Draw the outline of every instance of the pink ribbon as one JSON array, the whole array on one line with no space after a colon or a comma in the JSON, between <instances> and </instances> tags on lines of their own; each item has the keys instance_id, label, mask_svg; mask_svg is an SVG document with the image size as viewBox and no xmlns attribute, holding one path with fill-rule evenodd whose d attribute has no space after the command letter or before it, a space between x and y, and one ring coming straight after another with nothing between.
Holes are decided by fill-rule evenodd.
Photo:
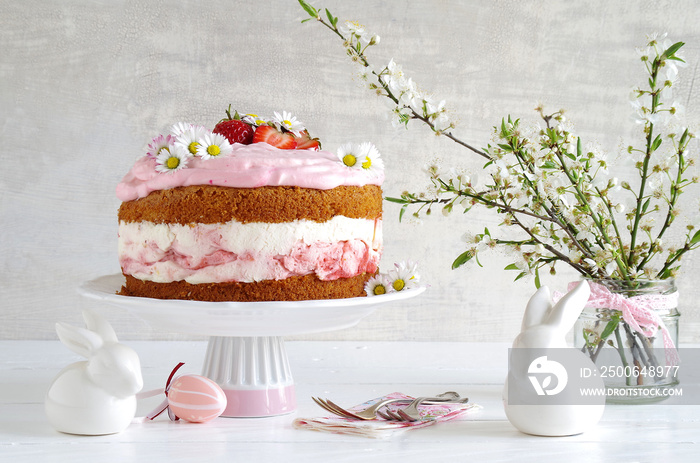
<instances>
[{"instance_id":1,"label":"pink ribbon","mask_svg":"<svg viewBox=\"0 0 700 463\"><path fill-rule=\"evenodd\" d=\"M676 366L679 362L679 358L673 341L668 330L656 310L669 310L677 307L679 296L678 292L666 295L645 295L626 297L620 294L612 293L606 286L589 281L590 295L586 306L593 308L605 308L620 311L623 319L634 331L649 337L654 337L660 328L662 332L667 363ZM580 282L573 282L568 285L569 292L575 288Z\"/></svg>"}]
</instances>

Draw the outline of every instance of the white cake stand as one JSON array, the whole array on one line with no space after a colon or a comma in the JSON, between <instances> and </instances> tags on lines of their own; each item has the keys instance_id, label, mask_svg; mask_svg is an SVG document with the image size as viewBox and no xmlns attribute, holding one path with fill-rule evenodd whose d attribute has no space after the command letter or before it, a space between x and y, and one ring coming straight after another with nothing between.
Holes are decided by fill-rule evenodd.
<instances>
[{"instance_id":1,"label":"white cake stand","mask_svg":"<svg viewBox=\"0 0 700 463\"><path fill-rule=\"evenodd\" d=\"M122 296L116 293L125 282L121 273L102 277L83 283L78 290L81 295L127 310L155 327L186 334L210 336L202 374L218 383L227 395L228 405L222 416L231 417L254 417L273 416L293 412L296 407L294 385L282 337L286 336L344 329L355 325L381 305L415 297L425 291L424 287L378 296L327 300L255 302L212 302L169 300Z\"/></svg>"}]
</instances>

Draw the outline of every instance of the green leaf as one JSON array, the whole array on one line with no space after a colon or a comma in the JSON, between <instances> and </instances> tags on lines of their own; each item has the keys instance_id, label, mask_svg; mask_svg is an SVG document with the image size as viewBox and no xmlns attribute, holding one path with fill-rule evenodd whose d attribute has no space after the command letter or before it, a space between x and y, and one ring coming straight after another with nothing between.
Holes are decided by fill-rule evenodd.
<instances>
[{"instance_id":1,"label":"green leaf","mask_svg":"<svg viewBox=\"0 0 700 463\"><path fill-rule=\"evenodd\" d=\"M402 204L407 204L410 202L402 198L386 197L385 196L384 200L391 202Z\"/></svg>"},{"instance_id":2,"label":"green leaf","mask_svg":"<svg viewBox=\"0 0 700 463\"><path fill-rule=\"evenodd\" d=\"M700 231L697 231L692 238L689 243L691 245L698 244L696 243L700 242Z\"/></svg>"},{"instance_id":3,"label":"green leaf","mask_svg":"<svg viewBox=\"0 0 700 463\"><path fill-rule=\"evenodd\" d=\"M399 213L399 222L401 222L404 215L407 209L408 204L405 204L401 209Z\"/></svg>"},{"instance_id":4,"label":"green leaf","mask_svg":"<svg viewBox=\"0 0 700 463\"><path fill-rule=\"evenodd\" d=\"M534 282L536 289L539 289L541 286L539 271L539 267L535 267L535 278Z\"/></svg>"},{"instance_id":5,"label":"green leaf","mask_svg":"<svg viewBox=\"0 0 700 463\"><path fill-rule=\"evenodd\" d=\"M685 43L683 42L677 42L669 47L662 55L662 58L671 58L681 47L685 45Z\"/></svg>"},{"instance_id":6,"label":"green leaf","mask_svg":"<svg viewBox=\"0 0 700 463\"><path fill-rule=\"evenodd\" d=\"M514 263L508 265L503 269L506 270L520 270L518 266Z\"/></svg>"},{"instance_id":7,"label":"green leaf","mask_svg":"<svg viewBox=\"0 0 700 463\"><path fill-rule=\"evenodd\" d=\"M577 157L580 158L582 157L582 144L580 136L577 140Z\"/></svg>"},{"instance_id":8,"label":"green leaf","mask_svg":"<svg viewBox=\"0 0 700 463\"><path fill-rule=\"evenodd\" d=\"M651 151L656 151L662 143L662 140L661 135L657 135L657 136L652 144L651 149Z\"/></svg>"},{"instance_id":9,"label":"green leaf","mask_svg":"<svg viewBox=\"0 0 700 463\"><path fill-rule=\"evenodd\" d=\"M338 21L338 18L333 16L326 7L325 11L331 25L332 25L335 29Z\"/></svg>"},{"instance_id":10,"label":"green leaf","mask_svg":"<svg viewBox=\"0 0 700 463\"><path fill-rule=\"evenodd\" d=\"M452 264L452 269L455 269L463 265L474 257L474 252L473 254L472 250L467 250L457 257Z\"/></svg>"},{"instance_id":11,"label":"green leaf","mask_svg":"<svg viewBox=\"0 0 700 463\"><path fill-rule=\"evenodd\" d=\"M522 272L513 280L516 281L517 281L522 278L526 276L527 276L527 272Z\"/></svg>"},{"instance_id":12,"label":"green leaf","mask_svg":"<svg viewBox=\"0 0 700 463\"><path fill-rule=\"evenodd\" d=\"M613 332L618 325L620 320L620 315L617 313L612 316L611 320L607 323L600 336L602 340L607 339Z\"/></svg>"},{"instance_id":13,"label":"green leaf","mask_svg":"<svg viewBox=\"0 0 700 463\"><path fill-rule=\"evenodd\" d=\"M310 16L314 18L318 18L318 11L312 6L307 3L303 0L298 0L301 6Z\"/></svg>"},{"instance_id":14,"label":"green leaf","mask_svg":"<svg viewBox=\"0 0 700 463\"><path fill-rule=\"evenodd\" d=\"M651 198L648 198L645 202L642 207L642 213L645 213L648 208L649 207Z\"/></svg>"}]
</instances>

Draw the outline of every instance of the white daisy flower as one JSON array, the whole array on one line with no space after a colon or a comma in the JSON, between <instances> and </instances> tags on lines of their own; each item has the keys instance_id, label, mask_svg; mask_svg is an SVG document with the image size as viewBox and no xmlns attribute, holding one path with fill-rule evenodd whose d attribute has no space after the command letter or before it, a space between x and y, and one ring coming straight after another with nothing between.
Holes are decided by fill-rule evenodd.
<instances>
[{"instance_id":1,"label":"white daisy flower","mask_svg":"<svg viewBox=\"0 0 700 463\"><path fill-rule=\"evenodd\" d=\"M254 127L257 127L266 123L266 120L255 114L250 113L252 114L246 114L242 116L241 115L241 120L246 123Z\"/></svg>"},{"instance_id":2,"label":"white daisy flower","mask_svg":"<svg viewBox=\"0 0 700 463\"><path fill-rule=\"evenodd\" d=\"M379 152L373 144L369 142L361 143L359 149L361 156L364 160L361 165L364 170L368 172L376 172L384 170L384 165Z\"/></svg>"},{"instance_id":3,"label":"white daisy flower","mask_svg":"<svg viewBox=\"0 0 700 463\"><path fill-rule=\"evenodd\" d=\"M199 140L203 138L208 133L207 129L201 126L197 126L190 124L190 126L182 131L176 138L174 144L183 148L188 152L191 157L197 154L197 148L199 145Z\"/></svg>"},{"instance_id":4,"label":"white daisy flower","mask_svg":"<svg viewBox=\"0 0 700 463\"><path fill-rule=\"evenodd\" d=\"M174 141L174 137L170 135L165 136L161 134L154 138L148 146L147 156L152 158L156 158L163 151L169 151L173 145Z\"/></svg>"},{"instance_id":5,"label":"white daisy flower","mask_svg":"<svg viewBox=\"0 0 700 463\"><path fill-rule=\"evenodd\" d=\"M419 285L419 276L416 272L417 268L417 264L412 262L403 262L395 264L395 268L388 272L388 277L391 283L392 288L396 291L400 291L414 288Z\"/></svg>"},{"instance_id":6,"label":"white daisy flower","mask_svg":"<svg viewBox=\"0 0 700 463\"><path fill-rule=\"evenodd\" d=\"M365 286L365 291L368 297L386 294L394 291L386 275L379 274L369 279Z\"/></svg>"},{"instance_id":7,"label":"white daisy flower","mask_svg":"<svg viewBox=\"0 0 700 463\"><path fill-rule=\"evenodd\" d=\"M172 125L170 130L173 136L177 137L187 130L193 127L194 125L190 123L184 122L178 122Z\"/></svg>"},{"instance_id":8,"label":"white daisy flower","mask_svg":"<svg viewBox=\"0 0 700 463\"><path fill-rule=\"evenodd\" d=\"M339 147L337 151L337 157L343 164L349 168L356 169L361 169L366 159L364 153L361 148L361 145L355 145L350 142Z\"/></svg>"},{"instance_id":9,"label":"white daisy flower","mask_svg":"<svg viewBox=\"0 0 700 463\"><path fill-rule=\"evenodd\" d=\"M292 133L298 138L305 129L304 125L299 121L290 113L284 110L281 115L277 112L274 112L274 116L272 120L273 123L278 126L279 130L284 129Z\"/></svg>"},{"instance_id":10,"label":"white daisy flower","mask_svg":"<svg viewBox=\"0 0 700 463\"><path fill-rule=\"evenodd\" d=\"M167 150L162 150L156 157L156 171L163 173L173 173L187 167L188 159L188 153L182 146L174 146Z\"/></svg>"},{"instance_id":11,"label":"white daisy flower","mask_svg":"<svg viewBox=\"0 0 700 463\"><path fill-rule=\"evenodd\" d=\"M199 144L196 149L196 155L201 157L203 159L207 159L229 155L232 151L232 147L228 141L223 135L210 132L204 134L204 136L198 140Z\"/></svg>"}]
</instances>

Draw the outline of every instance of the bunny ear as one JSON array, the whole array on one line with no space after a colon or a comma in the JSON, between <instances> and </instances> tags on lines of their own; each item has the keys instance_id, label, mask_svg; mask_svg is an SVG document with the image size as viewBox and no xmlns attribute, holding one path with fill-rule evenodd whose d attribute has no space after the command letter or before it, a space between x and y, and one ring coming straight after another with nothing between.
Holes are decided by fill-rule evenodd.
<instances>
[{"instance_id":1,"label":"bunny ear","mask_svg":"<svg viewBox=\"0 0 700 463\"><path fill-rule=\"evenodd\" d=\"M86 323L87 328L101 336L104 342L118 342L116 334L114 330L107 320L102 317L92 310L85 309L83 312L83 317Z\"/></svg>"},{"instance_id":2,"label":"bunny ear","mask_svg":"<svg viewBox=\"0 0 700 463\"><path fill-rule=\"evenodd\" d=\"M550 292L547 286L541 286L530 299L527 305L523 318L521 332L532 326L541 324L545 318L547 313L551 310L551 303Z\"/></svg>"},{"instance_id":3,"label":"bunny ear","mask_svg":"<svg viewBox=\"0 0 700 463\"><path fill-rule=\"evenodd\" d=\"M583 279L576 287L561 298L548 315L545 323L549 325L565 328L567 331L574 326L575 323L589 299L590 289L588 282Z\"/></svg>"},{"instance_id":4,"label":"bunny ear","mask_svg":"<svg viewBox=\"0 0 700 463\"><path fill-rule=\"evenodd\" d=\"M100 348L103 344L103 340L98 334L84 328L75 327L65 323L60 322L56 324L56 331L61 342L74 352L86 358L90 358L93 352Z\"/></svg>"}]
</instances>

